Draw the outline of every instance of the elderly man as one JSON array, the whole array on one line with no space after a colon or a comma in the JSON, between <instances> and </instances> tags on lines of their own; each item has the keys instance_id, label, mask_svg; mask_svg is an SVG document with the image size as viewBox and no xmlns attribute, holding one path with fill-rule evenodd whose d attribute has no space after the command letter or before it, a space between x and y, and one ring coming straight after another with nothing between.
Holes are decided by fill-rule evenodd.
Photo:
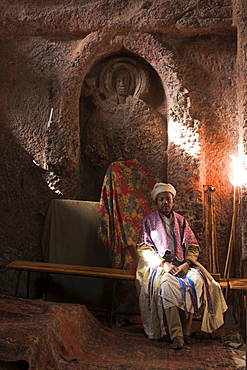
<instances>
[{"instance_id":1,"label":"elderly man","mask_svg":"<svg viewBox=\"0 0 247 370\"><path fill-rule=\"evenodd\" d=\"M184 217L173 211L174 202L176 191L172 184L156 183L150 195L157 205L157 210L153 212L144 219L137 247L138 261L136 276L136 284L139 296L139 303L144 329L149 339L157 339L163 337L166 333L166 326L171 339L171 348L178 349L183 347L184 343L191 343L190 334L193 314L199 317L202 312L202 321L201 330L207 333L211 333L223 324L223 314L227 308L220 286L197 260L199 253L199 246L194 234Z\"/></svg>"}]
</instances>

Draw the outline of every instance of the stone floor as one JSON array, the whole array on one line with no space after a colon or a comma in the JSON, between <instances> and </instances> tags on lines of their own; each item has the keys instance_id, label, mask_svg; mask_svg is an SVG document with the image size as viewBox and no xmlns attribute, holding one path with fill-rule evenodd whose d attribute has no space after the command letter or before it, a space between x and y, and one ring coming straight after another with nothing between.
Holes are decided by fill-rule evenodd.
<instances>
[{"instance_id":1,"label":"stone floor","mask_svg":"<svg viewBox=\"0 0 247 370\"><path fill-rule=\"evenodd\" d=\"M217 333L225 344L228 345L232 352L232 357L238 369L242 370L246 369L246 351L245 334L244 325L241 325L235 321L231 312L229 310L225 318L225 324L221 328L217 330Z\"/></svg>"},{"instance_id":2,"label":"stone floor","mask_svg":"<svg viewBox=\"0 0 247 370\"><path fill-rule=\"evenodd\" d=\"M232 358L234 361L238 370L242 370L247 369L246 364L246 354L245 333L244 326L236 321L233 314L233 309L229 308L225 316L225 324L214 333L214 337L216 337L224 343L230 349L232 354ZM115 330L130 332L135 333L142 333L145 335L143 330L142 325L136 325L130 324L122 325L117 322L113 325L112 329ZM192 332L200 330L200 321L194 320L192 327ZM106 319L98 317L99 321L104 325L108 325Z\"/></svg>"}]
</instances>

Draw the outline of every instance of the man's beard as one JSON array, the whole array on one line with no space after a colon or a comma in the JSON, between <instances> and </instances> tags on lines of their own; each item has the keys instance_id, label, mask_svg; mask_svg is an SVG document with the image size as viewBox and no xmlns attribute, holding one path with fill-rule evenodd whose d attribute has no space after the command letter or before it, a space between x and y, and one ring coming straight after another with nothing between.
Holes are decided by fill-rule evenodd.
<instances>
[{"instance_id":1,"label":"man's beard","mask_svg":"<svg viewBox=\"0 0 247 370\"><path fill-rule=\"evenodd\" d=\"M169 217L169 216L172 211L173 210L160 210L161 213L167 217Z\"/></svg>"}]
</instances>

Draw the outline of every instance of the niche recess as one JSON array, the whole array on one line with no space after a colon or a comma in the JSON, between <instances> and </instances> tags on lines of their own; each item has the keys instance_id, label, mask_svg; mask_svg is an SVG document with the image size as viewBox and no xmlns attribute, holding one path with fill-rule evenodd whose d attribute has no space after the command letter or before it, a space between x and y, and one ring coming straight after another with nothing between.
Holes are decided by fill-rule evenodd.
<instances>
[{"instance_id":1,"label":"niche recess","mask_svg":"<svg viewBox=\"0 0 247 370\"><path fill-rule=\"evenodd\" d=\"M166 100L165 94L161 79L153 67L142 58L126 52L121 53L109 56L99 61L86 76L82 87L80 103L81 151L81 164L82 182L85 186L83 190L84 198L91 200L99 200L101 188L105 173L110 163L117 161L137 159L147 167L150 172L162 181L167 181L167 133ZM120 70L125 72L128 76L128 92L123 102L119 101L115 83L115 76ZM90 184L87 190L85 184Z\"/></svg>"}]
</instances>

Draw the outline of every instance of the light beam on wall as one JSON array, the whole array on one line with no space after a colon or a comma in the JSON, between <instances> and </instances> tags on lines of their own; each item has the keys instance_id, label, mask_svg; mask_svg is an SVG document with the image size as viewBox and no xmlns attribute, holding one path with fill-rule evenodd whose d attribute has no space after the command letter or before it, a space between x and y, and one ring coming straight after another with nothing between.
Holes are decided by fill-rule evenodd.
<instances>
[{"instance_id":1,"label":"light beam on wall","mask_svg":"<svg viewBox=\"0 0 247 370\"><path fill-rule=\"evenodd\" d=\"M247 156L243 154L239 154L241 155L237 156L238 157L230 156L232 160L232 170L230 181L235 187L237 186L241 187L247 185Z\"/></svg>"},{"instance_id":2,"label":"light beam on wall","mask_svg":"<svg viewBox=\"0 0 247 370\"><path fill-rule=\"evenodd\" d=\"M182 148L186 153L195 158L198 158L200 153L201 148L199 138L199 134L197 129L199 122L200 121L194 120L193 121L193 127L191 127L187 124L181 121L175 122L171 120L169 123L168 128L168 136L170 141L174 142L174 144Z\"/></svg>"}]
</instances>

